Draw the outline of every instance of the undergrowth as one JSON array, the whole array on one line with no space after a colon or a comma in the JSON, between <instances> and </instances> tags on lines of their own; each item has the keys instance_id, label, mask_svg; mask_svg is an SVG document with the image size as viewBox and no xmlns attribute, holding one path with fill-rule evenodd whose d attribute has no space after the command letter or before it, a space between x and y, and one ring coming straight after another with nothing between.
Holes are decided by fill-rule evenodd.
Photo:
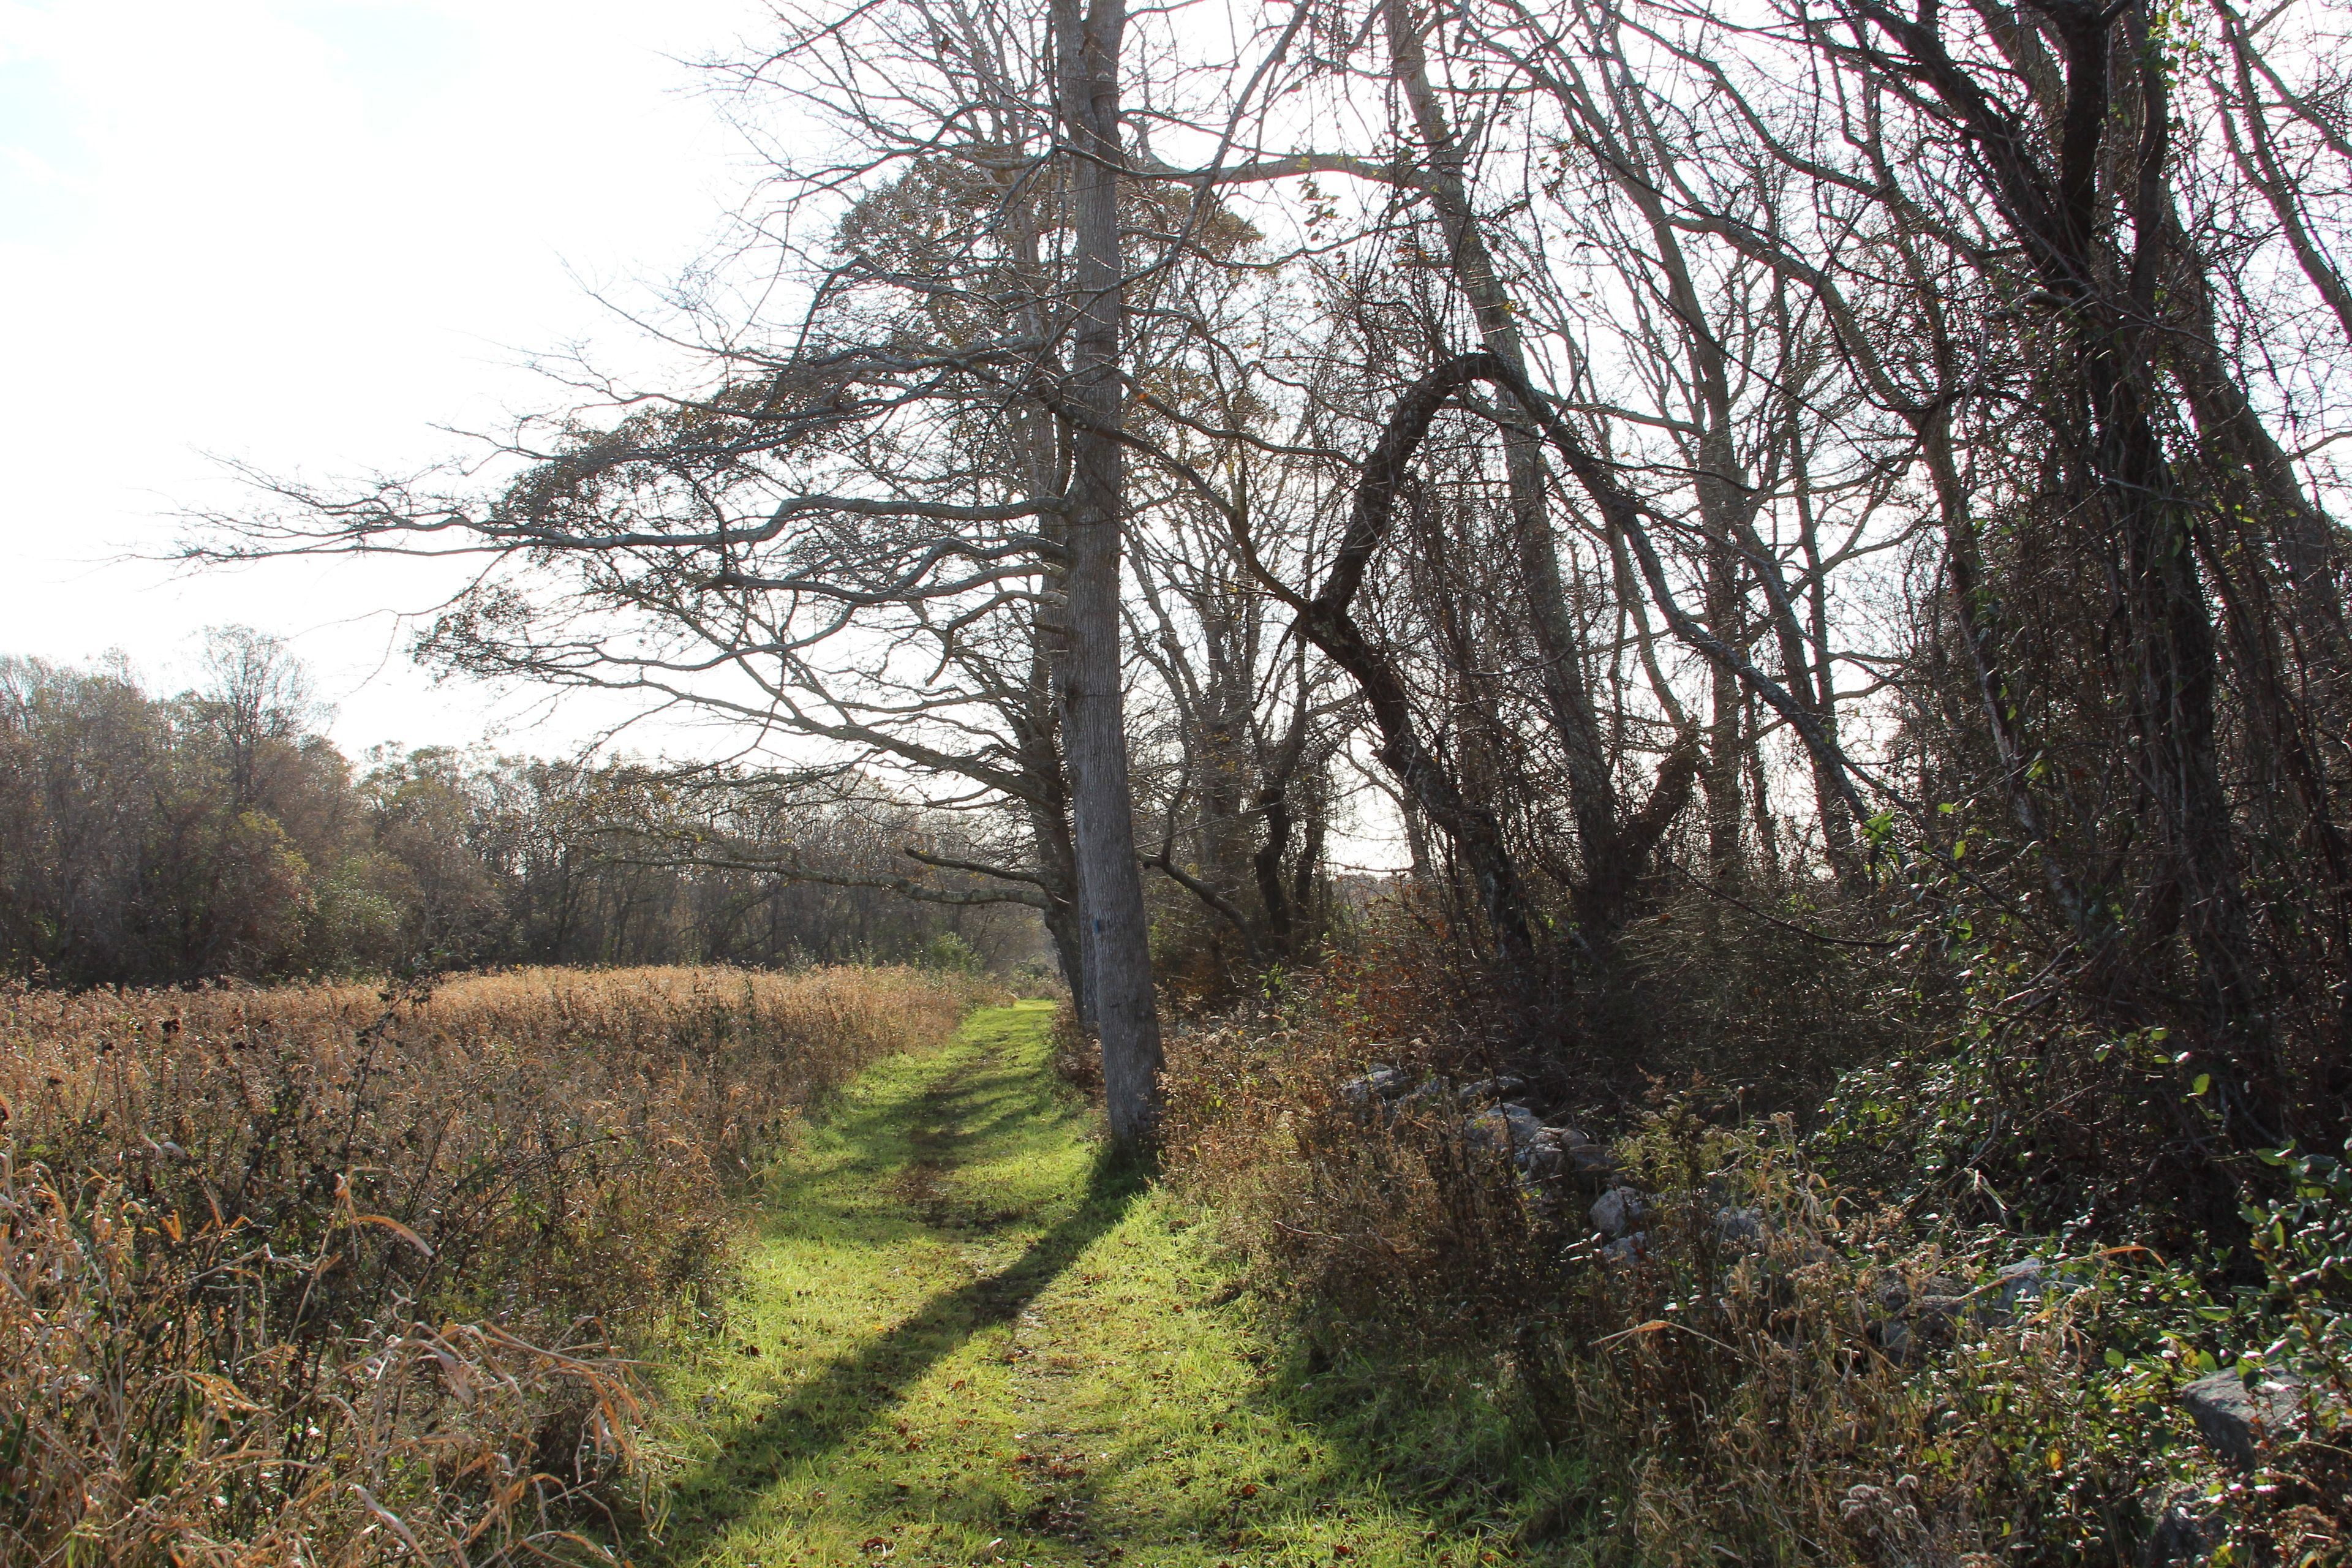
<instances>
[{"instance_id":1,"label":"undergrowth","mask_svg":"<svg viewBox=\"0 0 2352 1568\"><path fill-rule=\"evenodd\" d=\"M1454 1092L1502 1067L1478 1019L1460 1019L1441 983L1417 980L1410 940L1284 980L1254 1005L1179 1028L1171 1047L1166 1165L1171 1181L1208 1207L1294 1330L1371 1383L1418 1385L1425 1401L1480 1393L1502 1405L1486 1469L1513 1482L1508 1506L1522 1544L1581 1542L1603 1562L1836 1563L1920 1568L2009 1563L2277 1563L2305 1568L2352 1559L2347 1406L2352 1399L2352 1178L2336 1160L2288 1151L2273 1156L2288 1198L2248 1199L2240 1227L2200 1250L2154 1247L2108 1226L2036 1226L1997 1204L1953 1202L1971 1174L1948 1159L1920 1172L1921 1090L1890 1112L1874 1085L1971 1081L1975 1069L1885 1062L1856 1075L1811 1127L1702 1081L1655 1086L1644 1104L1612 1107L1546 1083L1538 1062L1520 1097L1609 1144L1612 1167L1533 1178L1465 1123L1475 1106ZM2256 1463L2242 1468L2200 1437L2180 1390L2213 1373L2234 1373L2273 1404ZM1591 1207L1615 1186L1641 1194L1639 1230L1611 1249ZM1374 1101L1361 1076L1377 1064L1421 1090Z\"/></svg>"}]
</instances>

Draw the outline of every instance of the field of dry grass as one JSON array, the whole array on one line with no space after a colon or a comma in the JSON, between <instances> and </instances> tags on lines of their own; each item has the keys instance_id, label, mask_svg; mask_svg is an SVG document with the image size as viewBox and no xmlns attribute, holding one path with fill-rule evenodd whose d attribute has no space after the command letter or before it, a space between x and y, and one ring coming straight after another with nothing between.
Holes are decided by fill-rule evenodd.
<instances>
[{"instance_id":1,"label":"field of dry grass","mask_svg":"<svg viewBox=\"0 0 2352 1568\"><path fill-rule=\"evenodd\" d=\"M508 972L399 993L352 985L184 992L0 993L0 1559L14 1563L326 1564L393 1560L482 1563L509 1556L579 1553L630 1489L641 1408L628 1361L726 1279L740 1194L801 1109L881 1053L944 1041L974 998L962 984L906 970L835 969L784 975L707 969Z\"/></svg>"}]
</instances>

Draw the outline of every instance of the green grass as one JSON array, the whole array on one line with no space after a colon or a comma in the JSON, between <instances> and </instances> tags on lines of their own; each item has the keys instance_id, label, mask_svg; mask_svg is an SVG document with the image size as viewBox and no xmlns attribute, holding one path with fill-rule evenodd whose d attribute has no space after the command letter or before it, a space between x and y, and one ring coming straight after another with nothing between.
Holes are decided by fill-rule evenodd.
<instances>
[{"instance_id":1,"label":"green grass","mask_svg":"<svg viewBox=\"0 0 2352 1568\"><path fill-rule=\"evenodd\" d=\"M782 1163L723 1336L698 1340L663 1370L686 1469L670 1489L661 1538L639 1549L640 1563L812 1568L847 1563L1215 1564L1466 1564L1511 1555L1496 1482L1510 1453L1500 1415L1475 1395L1432 1399L1392 1369L1353 1364L1310 1377L1308 1356L1265 1338L1265 1320L1222 1267L1195 1215L1105 1157L1092 1112L1060 1090L1045 1065L1046 1004L979 1012L948 1049L885 1061L855 1082Z\"/></svg>"}]
</instances>

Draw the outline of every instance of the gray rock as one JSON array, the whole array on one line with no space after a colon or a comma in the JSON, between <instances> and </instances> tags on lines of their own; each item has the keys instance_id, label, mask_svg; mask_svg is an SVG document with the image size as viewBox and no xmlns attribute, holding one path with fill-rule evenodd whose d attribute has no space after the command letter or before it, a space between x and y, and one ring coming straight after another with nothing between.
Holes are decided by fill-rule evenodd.
<instances>
[{"instance_id":1,"label":"gray rock","mask_svg":"<svg viewBox=\"0 0 2352 1568\"><path fill-rule=\"evenodd\" d=\"M1635 1231L1611 1242L1601 1249L1601 1258L1605 1266L1621 1266L1636 1260L1647 1255L1647 1232Z\"/></svg>"},{"instance_id":2,"label":"gray rock","mask_svg":"<svg viewBox=\"0 0 2352 1568\"><path fill-rule=\"evenodd\" d=\"M2257 1466L2262 1447L2293 1431L2301 1421L2300 1384L2293 1380L2274 1380L2250 1390L2235 1372L2225 1370L2191 1382L2180 1390L2180 1399L2209 1445L2226 1460L2247 1469Z\"/></svg>"},{"instance_id":3,"label":"gray rock","mask_svg":"<svg viewBox=\"0 0 2352 1568\"><path fill-rule=\"evenodd\" d=\"M1405 1088L1402 1075L1395 1068L1381 1065L1374 1065L1360 1077L1343 1081L1338 1087L1338 1095L1342 1101L1360 1112L1369 1111L1378 1103L1395 1099Z\"/></svg>"},{"instance_id":4,"label":"gray rock","mask_svg":"<svg viewBox=\"0 0 2352 1568\"><path fill-rule=\"evenodd\" d=\"M1589 1210L1589 1217L1595 1230L1605 1237L1622 1237L1648 1215L1648 1206L1640 1193L1629 1187L1617 1187L1603 1194Z\"/></svg>"},{"instance_id":5,"label":"gray rock","mask_svg":"<svg viewBox=\"0 0 2352 1568\"><path fill-rule=\"evenodd\" d=\"M1464 1140L1473 1146L1496 1153L1508 1153L1523 1170L1529 1169L1539 1136L1545 1130L1539 1119L1526 1106L1505 1103L1464 1119Z\"/></svg>"},{"instance_id":6,"label":"gray rock","mask_svg":"<svg viewBox=\"0 0 2352 1568\"><path fill-rule=\"evenodd\" d=\"M1471 1082L1458 1091L1459 1100L1465 1104L1485 1104L1505 1100L1511 1096L1523 1092L1528 1087L1527 1080L1517 1076L1506 1074Z\"/></svg>"},{"instance_id":7,"label":"gray rock","mask_svg":"<svg viewBox=\"0 0 2352 1568\"><path fill-rule=\"evenodd\" d=\"M1464 1118L1461 1123L1464 1142L1472 1148L1494 1153L1501 1153L1509 1151L1511 1131L1507 1119L1497 1110L1491 1109Z\"/></svg>"},{"instance_id":8,"label":"gray rock","mask_svg":"<svg viewBox=\"0 0 2352 1568\"><path fill-rule=\"evenodd\" d=\"M2028 1312L2050 1296L2063 1289L2077 1288L2053 1278L2044 1260L2034 1257L2002 1268L1993 1280L1959 1297L1958 1318L1971 1323L2007 1325Z\"/></svg>"},{"instance_id":9,"label":"gray rock","mask_svg":"<svg viewBox=\"0 0 2352 1568\"><path fill-rule=\"evenodd\" d=\"M2002 1268L1995 1278L1993 1301L2003 1314L2012 1314L2042 1300L2047 1289L2044 1260L2032 1257Z\"/></svg>"},{"instance_id":10,"label":"gray rock","mask_svg":"<svg viewBox=\"0 0 2352 1568\"><path fill-rule=\"evenodd\" d=\"M1951 1345L1965 1329L2009 1323L2023 1310L2059 1287L2040 1259L2028 1259L2001 1269L1991 1282L1972 1289L1950 1277L1930 1276L1906 1281L1890 1272L1882 1273L1865 1298L1866 1308L1877 1315L1869 1334L1894 1359L1915 1365L1928 1351Z\"/></svg>"},{"instance_id":11,"label":"gray rock","mask_svg":"<svg viewBox=\"0 0 2352 1568\"><path fill-rule=\"evenodd\" d=\"M2151 1521L2139 1553L2139 1568L2171 1568L2176 1565L2202 1563L2225 1540L2225 1533L2207 1513L2201 1495L2192 1488L2179 1488L2142 1497L2141 1505Z\"/></svg>"},{"instance_id":12,"label":"gray rock","mask_svg":"<svg viewBox=\"0 0 2352 1568\"><path fill-rule=\"evenodd\" d=\"M1538 1115L1527 1106L1516 1103L1506 1103L1497 1108L1507 1122L1514 1152L1522 1165L1526 1164L1542 1134L1548 1131Z\"/></svg>"},{"instance_id":13,"label":"gray rock","mask_svg":"<svg viewBox=\"0 0 2352 1568\"><path fill-rule=\"evenodd\" d=\"M1539 1127L1533 1136L1525 1163L1531 1175L1547 1178L1566 1174L1585 1174L1611 1168L1607 1153L1574 1127Z\"/></svg>"},{"instance_id":14,"label":"gray rock","mask_svg":"<svg viewBox=\"0 0 2352 1568\"><path fill-rule=\"evenodd\" d=\"M1726 1206L1718 1211L1714 1225L1718 1240L1727 1245L1759 1244L1766 1238L1767 1227L1762 1212L1755 1208Z\"/></svg>"},{"instance_id":15,"label":"gray rock","mask_svg":"<svg viewBox=\"0 0 2352 1568\"><path fill-rule=\"evenodd\" d=\"M1577 1175L1606 1177L1615 1173L1618 1165L1604 1145L1588 1140L1565 1142L1563 1146L1563 1156L1568 1169Z\"/></svg>"}]
</instances>

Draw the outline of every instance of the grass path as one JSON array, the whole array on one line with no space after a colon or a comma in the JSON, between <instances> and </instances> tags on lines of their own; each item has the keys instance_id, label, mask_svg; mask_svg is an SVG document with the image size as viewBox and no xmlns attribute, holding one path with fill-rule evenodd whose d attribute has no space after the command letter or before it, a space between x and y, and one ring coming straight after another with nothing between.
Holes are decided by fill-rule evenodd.
<instances>
[{"instance_id":1,"label":"grass path","mask_svg":"<svg viewBox=\"0 0 2352 1568\"><path fill-rule=\"evenodd\" d=\"M666 1371L671 1407L694 1420L661 1542L640 1561L700 1568L837 1564L1097 1563L1178 1568L1313 1563L1465 1565L1506 1555L1475 1477L1457 1474L1433 1489L1424 1465L1415 1496L1444 1496L1440 1523L1394 1498L1382 1473L1419 1447L1463 1455L1476 1412L1384 1423L1381 1384L1330 1375L1321 1388L1266 1342L1180 1207L1104 1166L1089 1113L1058 1091L1045 1064L1046 1005L1025 1004L978 1013L947 1050L887 1060L856 1081L784 1163L722 1342L708 1340Z\"/></svg>"}]
</instances>

